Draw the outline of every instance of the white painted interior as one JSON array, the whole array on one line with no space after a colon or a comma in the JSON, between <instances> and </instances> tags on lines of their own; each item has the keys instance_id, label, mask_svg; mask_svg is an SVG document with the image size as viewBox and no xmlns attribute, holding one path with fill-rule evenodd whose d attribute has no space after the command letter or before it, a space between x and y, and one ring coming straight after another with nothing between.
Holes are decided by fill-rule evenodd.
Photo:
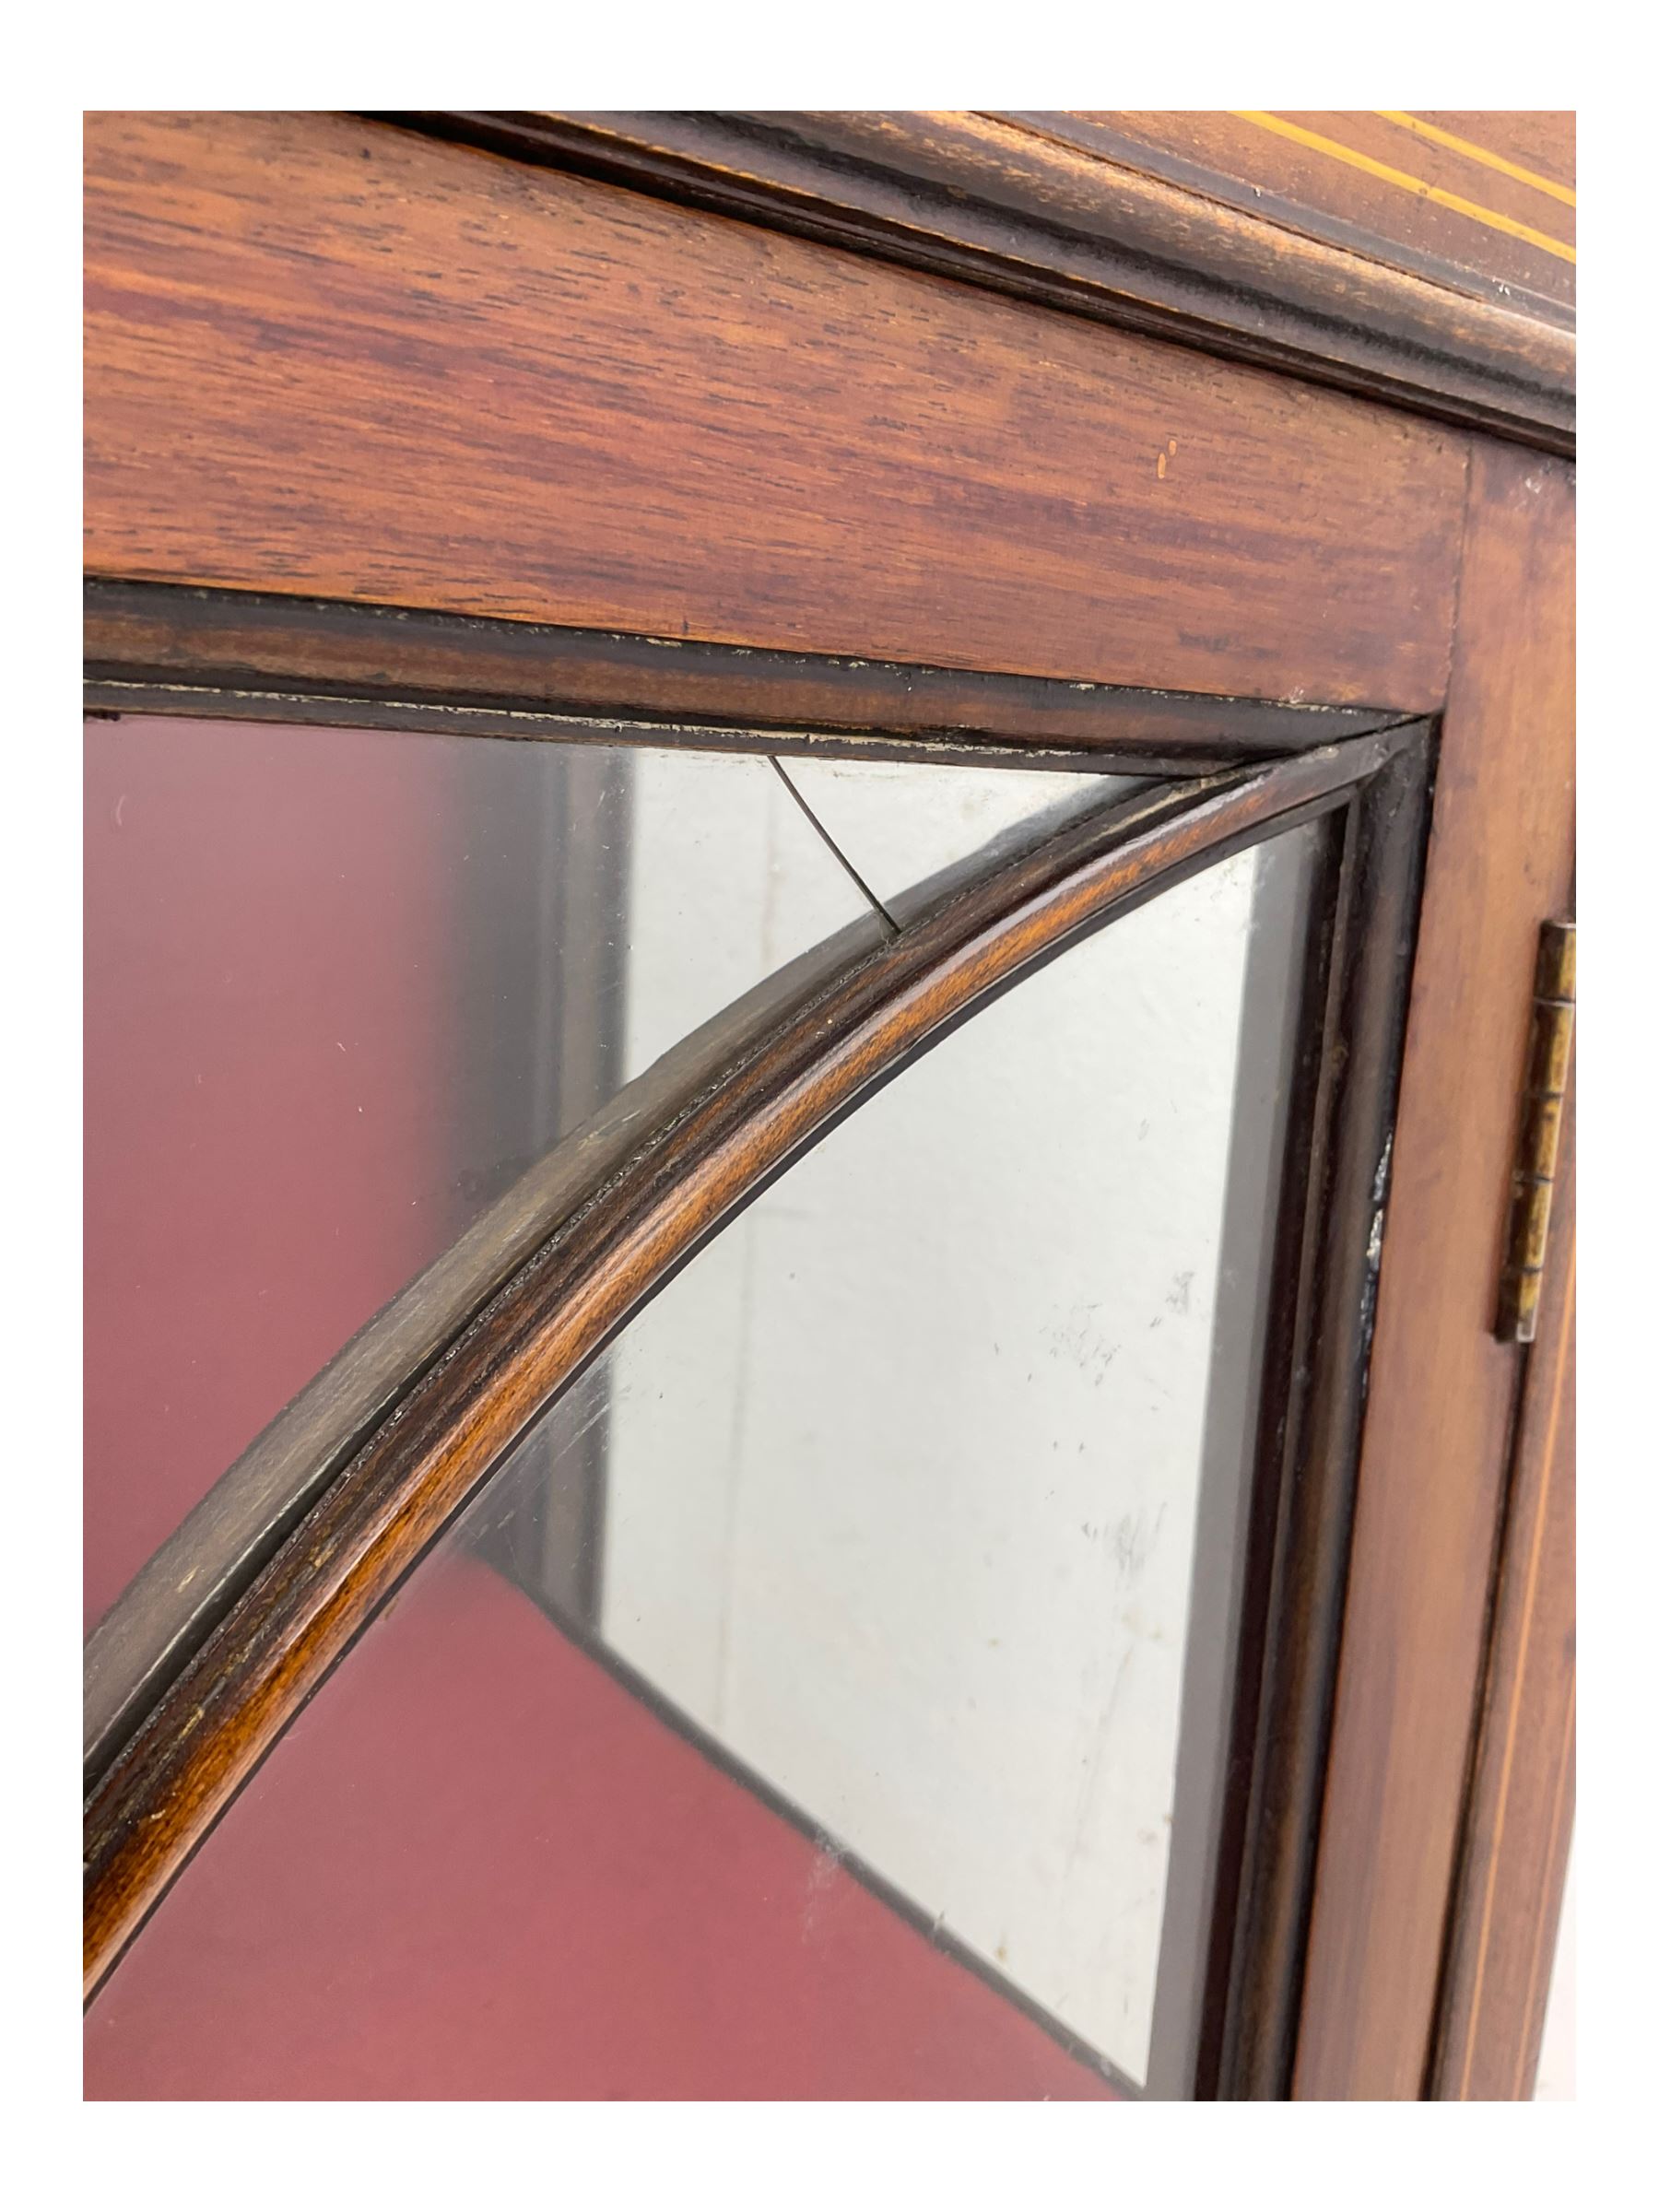
<instances>
[{"instance_id":1,"label":"white painted interior","mask_svg":"<svg viewBox=\"0 0 1659 2212\"><path fill-rule=\"evenodd\" d=\"M631 1079L674 1045L779 970L867 912L865 902L781 782L770 761L759 757L643 748L629 756L631 822L623 1080Z\"/></svg>"},{"instance_id":2,"label":"white painted interior","mask_svg":"<svg viewBox=\"0 0 1659 2212\"><path fill-rule=\"evenodd\" d=\"M787 761L783 768L823 828L883 904L902 913L906 891L929 877L971 861L992 865L1005 849L1024 844L1135 789L1135 779L1001 767L994 772L967 765L802 759Z\"/></svg>"},{"instance_id":3,"label":"white painted interior","mask_svg":"<svg viewBox=\"0 0 1659 2212\"><path fill-rule=\"evenodd\" d=\"M604 1632L633 1665L828 1830L1128 2073L1144 2077L1165 1890L1182 1671L1254 856L1245 854L1164 895L1020 984L864 1105L700 1255L635 1322L612 1355ZM726 931L737 989L825 924L818 860L798 853L804 821L785 791L697 889L649 862L655 839L679 841L695 788L670 794L660 782L640 784L627 1055L630 1068L689 1027L679 934ZM878 865L886 886L904 872L889 793ZM921 825L916 873L935 864L938 825Z\"/></svg>"}]
</instances>

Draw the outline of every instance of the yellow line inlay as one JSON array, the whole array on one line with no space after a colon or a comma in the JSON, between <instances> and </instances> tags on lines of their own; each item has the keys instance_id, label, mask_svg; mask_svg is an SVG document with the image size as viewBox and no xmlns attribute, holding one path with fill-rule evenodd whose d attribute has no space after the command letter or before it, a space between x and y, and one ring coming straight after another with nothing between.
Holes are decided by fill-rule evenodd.
<instances>
[{"instance_id":1,"label":"yellow line inlay","mask_svg":"<svg viewBox=\"0 0 1659 2212\"><path fill-rule=\"evenodd\" d=\"M1576 192L1494 153L1405 112L1376 111L1377 115L1416 135L1444 147L1550 196L1576 209Z\"/></svg>"},{"instance_id":2,"label":"yellow line inlay","mask_svg":"<svg viewBox=\"0 0 1659 2212\"><path fill-rule=\"evenodd\" d=\"M1576 264L1576 249L1494 210L1485 208L1268 112L1234 111L1235 116L1340 161L1498 230L1518 238L1556 257Z\"/></svg>"}]
</instances>

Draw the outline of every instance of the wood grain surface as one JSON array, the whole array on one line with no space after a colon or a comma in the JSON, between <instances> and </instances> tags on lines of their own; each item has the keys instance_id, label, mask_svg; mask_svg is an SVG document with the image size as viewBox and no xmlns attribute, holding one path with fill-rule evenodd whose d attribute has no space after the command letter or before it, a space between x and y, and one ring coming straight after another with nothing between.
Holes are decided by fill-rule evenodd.
<instances>
[{"instance_id":1,"label":"wood grain surface","mask_svg":"<svg viewBox=\"0 0 1659 2212\"><path fill-rule=\"evenodd\" d=\"M1025 761L1130 759L1141 771L1195 772L1336 742L1398 720L1385 712L1134 688L774 652L284 596L86 579L83 662L89 706L133 712L198 713L197 693L219 694L214 710L240 719L348 721L352 726L441 726L458 735L616 738L632 730L651 743L726 740L753 750L756 732L816 751L865 749L879 741L979 759L1000 748Z\"/></svg>"},{"instance_id":2,"label":"wood grain surface","mask_svg":"<svg viewBox=\"0 0 1659 2212\"><path fill-rule=\"evenodd\" d=\"M1253 1744L1254 1771L1238 1864L1218 1879L1218 1902L1237 1884L1234 1960L1216 2088L1227 2098L1283 2099L1291 2089L1343 1607L1351 1552L1356 1478L1365 1414L1380 1264L1379 1227L1387 1199L1402 1043L1417 930L1428 802L1426 729L1418 729L1368 784L1346 820L1324 1007L1317 1011L1308 1062L1318 1086L1312 1114L1288 1139L1297 1153L1279 1196L1279 1239L1298 1289L1288 1345L1267 1363L1261 1452L1283 1465L1264 1548L1273 1559L1258 1629L1252 1618L1251 1583L1263 1570L1247 1552L1242 1649L1265 1648L1256 1709L1241 1712L1230 1760ZM1218 1910L1217 1937L1230 1915Z\"/></svg>"},{"instance_id":3,"label":"wood grain surface","mask_svg":"<svg viewBox=\"0 0 1659 2212\"><path fill-rule=\"evenodd\" d=\"M300 594L607 629L1076 679L1422 712L1444 696L1465 459L1461 434L1331 393L614 188L344 116L141 113L87 118L86 563L93 574Z\"/></svg>"},{"instance_id":4,"label":"wood grain surface","mask_svg":"<svg viewBox=\"0 0 1659 2212\"><path fill-rule=\"evenodd\" d=\"M86 550L100 678L153 712L180 686L298 683L281 714L453 726L603 708L716 724L1108 754L1117 743L1187 771L1304 745L1313 709L1443 715L1312 1888L1294 1853L1253 1955L1272 1968L1243 2008L1239 2079L1269 2083L1295 2039L1294 2095L1349 2099L1523 2095L1534 2059L1571 1792L1571 1281L1547 1280L1547 1331L1529 1357L1491 1335L1538 922L1569 907L1572 838L1572 229L1571 117L1402 115L510 117L100 113L86 118ZM89 1805L88 1980L95 1983L281 1730L504 1447L676 1260L880 1075L1071 929L1331 789L1317 749L1153 805L1140 844L1070 854L1070 875L1012 878L942 935L910 931L759 1041L736 1076L646 1147L605 1202L543 1242L290 1528L101 1779ZM1299 1790L1318 1757L1302 1694Z\"/></svg>"},{"instance_id":5,"label":"wood grain surface","mask_svg":"<svg viewBox=\"0 0 1659 2212\"><path fill-rule=\"evenodd\" d=\"M896 112L515 112L428 111L396 116L405 126L619 182L696 206L1194 347L1569 453L1574 440L1575 349L1569 310L1437 262L1419 270L1377 235L1283 202L1201 163L1159 153L1077 114Z\"/></svg>"},{"instance_id":6,"label":"wood grain surface","mask_svg":"<svg viewBox=\"0 0 1659 2212\"><path fill-rule=\"evenodd\" d=\"M1539 923L1566 910L1572 867L1573 700L1572 475L1564 465L1483 441L1477 445L1452 694L1444 720L1380 1284L1378 1317L1297 2068L1296 2094L1312 2098L1414 2099L1423 2094L1479 1681L1519 1353L1492 1335Z\"/></svg>"},{"instance_id":7,"label":"wood grain surface","mask_svg":"<svg viewBox=\"0 0 1659 2212\"><path fill-rule=\"evenodd\" d=\"M1515 2100L1533 2096L1573 1819L1576 1710L1575 1469L1575 1160L1573 1090L1570 1080L1552 1210L1551 1239L1536 1338L1528 1354L1494 1608L1492 1646L1465 1836L1463 1872L1453 1916L1431 2093L1441 2099Z\"/></svg>"},{"instance_id":8,"label":"wood grain surface","mask_svg":"<svg viewBox=\"0 0 1659 2212\"><path fill-rule=\"evenodd\" d=\"M1170 179L1225 198L1259 220L1279 223L1457 288L1480 293L1540 319L1571 323L1575 295L1574 116L1570 112L1476 113L1285 111L1270 112L1098 112L1049 119L1052 129L1079 128L1083 142Z\"/></svg>"}]
</instances>

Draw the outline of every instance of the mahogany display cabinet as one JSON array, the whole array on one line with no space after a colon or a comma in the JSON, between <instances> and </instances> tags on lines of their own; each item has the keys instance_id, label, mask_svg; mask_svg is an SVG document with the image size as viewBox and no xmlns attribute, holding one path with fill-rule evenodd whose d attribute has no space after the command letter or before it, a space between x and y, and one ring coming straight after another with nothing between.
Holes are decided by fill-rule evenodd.
<instances>
[{"instance_id":1,"label":"mahogany display cabinet","mask_svg":"<svg viewBox=\"0 0 1659 2212\"><path fill-rule=\"evenodd\" d=\"M1457 2099L1530 2095L1572 1815L1573 122L1538 113L96 113L86 117L87 2095L101 2099Z\"/></svg>"}]
</instances>

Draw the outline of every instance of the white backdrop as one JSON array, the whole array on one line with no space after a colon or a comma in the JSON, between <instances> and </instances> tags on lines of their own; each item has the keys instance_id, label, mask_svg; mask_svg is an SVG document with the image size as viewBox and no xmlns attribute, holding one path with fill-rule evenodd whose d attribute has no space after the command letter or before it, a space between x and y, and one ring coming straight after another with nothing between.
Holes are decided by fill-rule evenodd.
<instances>
[{"instance_id":1,"label":"white backdrop","mask_svg":"<svg viewBox=\"0 0 1659 2212\"><path fill-rule=\"evenodd\" d=\"M1163 896L1019 985L865 1105L708 1248L638 1320L613 1355L604 1629L608 1640L677 1703L916 1901L1132 2075L1146 2069L1168 1856L1182 1669L1254 857L1246 854ZM780 786L769 824L720 874L724 929L743 911L770 963L798 948L798 811ZM673 870L635 866L627 1060L681 1030L677 936L648 912ZM684 835L685 817L653 824L653 783L641 788L638 851Z\"/></svg>"}]
</instances>

